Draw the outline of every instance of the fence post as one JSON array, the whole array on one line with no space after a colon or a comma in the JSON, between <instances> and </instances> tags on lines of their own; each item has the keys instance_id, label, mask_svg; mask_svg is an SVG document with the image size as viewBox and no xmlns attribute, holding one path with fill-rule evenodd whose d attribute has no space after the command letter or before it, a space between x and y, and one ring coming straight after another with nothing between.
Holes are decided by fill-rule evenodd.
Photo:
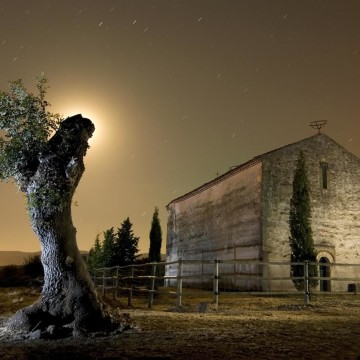
<instances>
[{"instance_id":1,"label":"fence post","mask_svg":"<svg viewBox=\"0 0 360 360\"><path fill-rule=\"evenodd\" d=\"M309 290L309 262L307 261L305 261L304 266L304 304L307 305L309 304L310 293Z\"/></svg>"},{"instance_id":2,"label":"fence post","mask_svg":"<svg viewBox=\"0 0 360 360\"><path fill-rule=\"evenodd\" d=\"M234 289L232 290L236 291L237 275L237 264L236 259L237 261L236 256L236 247L234 243L233 247L234 255Z\"/></svg>"},{"instance_id":3,"label":"fence post","mask_svg":"<svg viewBox=\"0 0 360 360\"><path fill-rule=\"evenodd\" d=\"M103 286L102 293L103 298L105 295L105 287L106 283L105 276L105 271L106 271L104 267L103 272L103 277L102 288Z\"/></svg>"},{"instance_id":4,"label":"fence post","mask_svg":"<svg viewBox=\"0 0 360 360\"><path fill-rule=\"evenodd\" d=\"M128 300L128 306L131 306L132 305L133 291L134 275L134 265L132 265L131 268L131 273L130 286Z\"/></svg>"},{"instance_id":5,"label":"fence post","mask_svg":"<svg viewBox=\"0 0 360 360\"><path fill-rule=\"evenodd\" d=\"M182 281L183 265L183 261L184 260L180 259L178 261L178 265L177 284L177 298L176 307L179 309L182 305Z\"/></svg>"},{"instance_id":6,"label":"fence post","mask_svg":"<svg viewBox=\"0 0 360 360\"><path fill-rule=\"evenodd\" d=\"M215 304L215 307L217 310L218 306L219 288L219 266L220 260L216 259L214 261L214 274L213 293L213 304Z\"/></svg>"},{"instance_id":7,"label":"fence post","mask_svg":"<svg viewBox=\"0 0 360 360\"><path fill-rule=\"evenodd\" d=\"M203 289L204 285L204 252L205 251L201 250L201 289Z\"/></svg>"},{"instance_id":8,"label":"fence post","mask_svg":"<svg viewBox=\"0 0 360 360\"><path fill-rule=\"evenodd\" d=\"M150 283L150 290L149 295L148 308L152 308L153 302L154 293L155 289L155 285L156 269L156 263L155 263L153 264L152 265Z\"/></svg>"},{"instance_id":9,"label":"fence post","mask_svg":"<svg viewBox=\"0 0 360 360\"><path fill-rule=\"evenodd\" d=\"M115 300L118 296L118 285L119 271L119 267L116 267L116 274L115 285L114 298Z\"/></svg>"}]
</instances>

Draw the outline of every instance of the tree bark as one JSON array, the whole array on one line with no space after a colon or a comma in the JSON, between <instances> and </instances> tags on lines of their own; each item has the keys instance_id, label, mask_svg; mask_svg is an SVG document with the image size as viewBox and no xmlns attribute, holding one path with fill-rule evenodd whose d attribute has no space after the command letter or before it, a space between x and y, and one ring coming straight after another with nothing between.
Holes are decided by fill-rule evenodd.
<instances>
[{"instance_id":1,"label":"tree bark","mask_svg":"<svg viewBox=\"0 0 360 360\"><path fill-rule=\"evenodd\" d=\"M88 332L102 330L112 327L111 318L107 313L97 294L76 243L76 230L72 222L71 209L72 199L76 188L85 169L83 161L88 145L88 140L92 135L95 129L93 123L79 114L63 121L55 135L48 142L46 151L37 160L37 166L31 161L33 170L25 169L22 179L21 188L27 197L29 214L33 229L40 241L42 252L41 258L44 269L44 284L40 298L32 305L16 313L9 323L11 328L28 332L39 330L44 333L49 332L54 332L54 326L58 329L58 333L76 335Z\"/></svg>"}]
</instances>

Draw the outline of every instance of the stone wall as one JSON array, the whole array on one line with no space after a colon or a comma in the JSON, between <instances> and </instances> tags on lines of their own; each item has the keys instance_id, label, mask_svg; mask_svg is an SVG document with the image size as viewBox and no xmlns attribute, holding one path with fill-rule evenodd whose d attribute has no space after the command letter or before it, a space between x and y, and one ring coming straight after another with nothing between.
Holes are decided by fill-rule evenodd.
<instances>
[{"instance_id":1,"label":"stone wall","mask_svg":"<svg viewBox=\"0 0 360 360\"><path fill-rule=\"evenodd\" d=\"M261 255L261 214L260 203L261 173L261 162L256 162L250 166L228 173L223 177L217 179L209 186L205 186L191 193L168 204L167 249L167 261L175 261L180 258L188 260L195 259L195 260L219 258L224 260L237 258L242 259L259 259ZM169 267L167 275L175 275ZM187 267L190 273L191 269Z\"/></svg>"},{"instance_id":2,"label":"stone wall","mask_svg":"<svg viewBox=\"0 0 360 360\"><path fill-rule=\"evenodd\" d=\"M297 158L301 149L305 153L310 185L310 192L312 208L312 225L315 247L318 253L318 260L322 257L326 257L330 262L343 263L360 263L360 159L356 157L324 134L319 134L299 142L265 154L260 157L263 163L262 214L262 225L264 258L270 261L289 261L290 257L288 217L289 219L289 205L292 192L292 181ZM339 282L333 284L336 288L346 290L348 284ZM335 267L331 275L333 277L338 276L342 272L340 267ZM352 275L347 267L346 274L349 278ZM272 274L276 276L280 274Z\"/></svg>"}]
</instances>

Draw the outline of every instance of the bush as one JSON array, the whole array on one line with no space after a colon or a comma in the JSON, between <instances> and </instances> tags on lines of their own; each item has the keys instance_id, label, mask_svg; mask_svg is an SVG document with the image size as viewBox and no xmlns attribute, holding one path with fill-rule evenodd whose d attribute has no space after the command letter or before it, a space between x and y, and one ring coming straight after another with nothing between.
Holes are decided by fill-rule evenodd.
<instances>
[{"instance_id":1,"label":"bush","mask_svg":"<svg viewBox=\"0 0 360 360\"><path fill-rule=\"evenodd\" d=\"M43 279L43 268L40 260L40 256L36 255L37 256L29 256L29 258L25 260L24 265L9 265L5 266L0 269L0 287L8 287L31 286L41 286Z\"/></svg>"},{"instance_id":2,"label":"bush","mask_svg":"<svg viewBox=\"0 0 360 360\"><path fill-rule=\"evenodd\" d=\"M23 273L22 266L10 265L6 266L4 266L0 271L0 286L5 287L9 287L13 286L15 287L19 286L23 286L24 282L24 277Z\"/></svg>"},{"instance_id":3,"label":"bush","mask_svg":"<svg viewBox=\"0 0 360 360\"><path fill-rule=\"evenodd\" d=\"M44 275L44 272L43 267L41 261L40 255L36 255L32 256L28 255L30 256L25 260L23 267L24 272L29 278L33 279L41 277L41 279Z\"/></svg>"}]
</instances>

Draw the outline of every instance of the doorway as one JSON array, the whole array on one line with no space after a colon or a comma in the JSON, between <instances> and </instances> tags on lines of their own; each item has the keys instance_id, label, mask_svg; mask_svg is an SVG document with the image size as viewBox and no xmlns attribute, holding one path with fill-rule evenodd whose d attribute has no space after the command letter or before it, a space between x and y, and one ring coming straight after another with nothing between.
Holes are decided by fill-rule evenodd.
<instances>
[{"instance_id":1,"label":"doorway","mask_svg":"<svg viewBox=\"0 0 360 360\"><path fill-rule=\"evenodd\" d=\"M320 265L319 267L320 277L323 278L330 278L331 271L330 268L330 262L328 258L326 257L321 257L319 260ZM320 282L320 291L328 292L331 291L331 284L329 279L321 279Z\"/></svg>"}]
</instances>

